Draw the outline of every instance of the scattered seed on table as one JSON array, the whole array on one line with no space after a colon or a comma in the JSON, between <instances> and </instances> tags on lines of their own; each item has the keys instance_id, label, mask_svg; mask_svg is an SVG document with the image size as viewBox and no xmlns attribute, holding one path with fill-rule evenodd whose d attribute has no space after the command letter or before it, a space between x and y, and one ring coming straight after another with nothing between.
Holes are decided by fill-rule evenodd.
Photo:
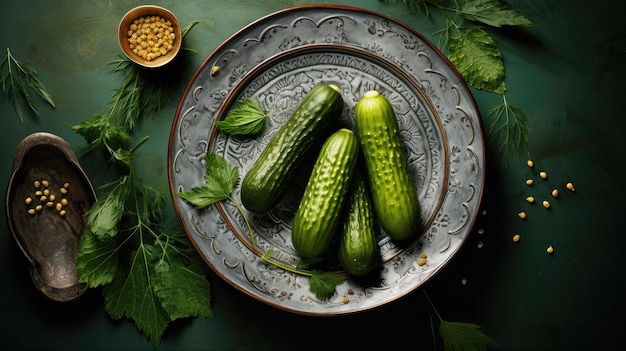
<instances>
[{"instance_id":1,"label":"scattered seed on table","mask_svg":"<svg viewBox=\"0 0 626 351\"><path fill-rule=\"evenodd\" d=\"M532 179L528 179L527 181L526 179L526 184L530 186L534 184L534 181Z\"/></svg>"},{"instance_id":2,"label":"scattered seed on table","mask_svg":"<svg viewBox=\"0 0 626 351\"><path fill-rule=\"evenodd\" d=\"M59 213L60 216L65 216L67 212L65 211L67 210L61 210Z\"/></svg>"},{"instance_id":3,"label":"scattered seed on table","mask_svg":"<svg viewBox=\"0 0 626 351\"><path fill-rule=\"evenodd\" d=\"M33 185L34 185L35 188L39 188L41 184L39 181L34 181Z\"/></svg>"},{"instance_id":4,"label":"scattered seed on table","mask_svg":"<svg viewBox=\"0 0 626 351\"><path fill-rule=\"evenodd\" d=\"M50 201L46 203L47 208L48 207L52 207L54 206L54 202Z\"/></svg>"},{"instance_id":5,"label":"scattered seed on table","mask_svg":"<svg viewBox=\"0 0 626 351\"><path fill-rule=\"evenodd\" d=\"M63 187L66 188L70 187L69 186L69 183L65 182L67 183L64 183Z\"/></svg>"},{"instance_id":6,"label":"scattered seed on table","mask_svg":"<svg viewBox=\"0 0 626 351\"><path fill-rule=\"evenodd\" d=\"M61 188L60 191L62 194L67 194L67 189L65 188Z\"/></svg>"},{"instance_id":7,"label":"scattered seed on table","mask_svg":"<svg viewBox=\"0 0 626 351\"><path fill-rule=\"evenodd\" d=\"M31 204L32 203L32 199L31 197L27 197L25 200L26 205L27 204Z\"/></svg>"},{"instance_id":8,"label":"scattered seed on table","mask_svg":"<svg viewBox=\"0 0 626 351\"><path fill-rule=\"evenodd\" d=\"M39 211L43 208L42 205L37 205L35 208L36 211Z\"/></svg>"},{"instance_id":9,"label":"scattered seed on table","mask_svg":"<svg viewBox=\"0 0 626 351\"><path fill-rule=\"evenodd\" d=\"M534 166L534 162L532 160L528 160L527 163L528 167L532 168Z\"/></svg>"},{"instance_id":10,"label":"scattered seed on table","mask_svg":"<svg viewBox=\"0 0 626 351\"><path fill-rule=\"evenodd\" d=\"M566 184L566 188L571 191L575 191L575 189L573 183L569 182Z\"/></svg>"},{"instance_id":11,"label":"scattered seed on table","mask_svg":"<svg viewBox=\"0 0 626 351\"><path fill-rule=\"evenodd\" d=\"M34 195L39 197L43 195L43 192L41 191L37 191L34 193L36 194Z\"/></svg>"},{"instance_id":12,"label":"scattered seed on table","mask_svg":"<svg viewBox=\"0 0 626 351\"><path fill-rule=\"evenodd\" d=\"M420 258L425 258L423 259L427 258L427 254L425 253L421 253L420 256Z\"/></svg>"},{"instance_id":13,"label":"scattered seed on table","mask_svg":"<svg viewBox=\"0 0 626 351\"><path fill-rule=\"evenodd\" d=\"M427 261L425 260L427 259L419 259L417 262L418 265L421 266L425 265Z\"/></svg>"},{"instance_id":14,"label":"scattered seed on table","mask_svg":"<svg viewBox=\"0 0 626 351\"><path fill-rule=\"evenodd\" d=\"M44 187L48 187L49 186L49 182L46 180L42 180L41 183Z\"/></svg>"},{"instance_id":15,"label":"scattered seed on table","mask_svg":"<svg viewBox=\"0 0 626 351\"><path fill-rule=\"evenodd\" d=\"M519 218L524 219L526 218L526 213L522 211L523 212L519 212L518 215Z\"/></svg>"},{"instance_id":16,"label":"scattered seed on table","mask_svg":"<svg viewBox=\"0 0 626 351\"><path fill-rule=\"evenodd\" d=\"M549 208L550 207L550 203L546 200L545 199L542 203L545 208Z\"/></svg>"},{"instance_id":17,"label":"scattered seed on table","mask_svg":"<svg viewBox=\"0 0 626 351\"><path fill-rule=\"evenodd\" d=\"M557 189L553 189L553 192L552 190L551 194L554 198L558 198L559 194L559 193Z\"/></svg>"},{"instance_id":18,"label":"scattered seed on table","mask_svg":"<svg viewBox=\"0 0 626 351\"><path fill-rule=\"evenodd\" d=\"M519 234L515 234L512 239L514 243L515 242L519 242L520 239L520 235Z\"/></svg>"},{"instance_id":19,"label":"scattered seed on table","mask_svg":"<svg viewBox=\"0 0 626 351\"><path fill-rule=\"evenodd\" d=\"M548 254L552 254L554 251L553 247L551 246L549 246L546 250L546 251Z\"/></svg>"},{"instance_id":20,"label":"scattered seed on table","mask_svg":"<svg viewBox=\"0 0 626 351\"><path fill-rule=\"evenodd\" d=\"M462 278L461 280L461 284L464 285L466 285L468 281L466 278Z\"/></svg>"},{"instance_id":21,"label":"scattered seed on table","mask_svg":"<svg viewBox=\"0 0 626 351\"><path fill-rule=\"evenodd\" d=\"M61 205L64 206L68 205L68 200L64 198L62 199L61 200Z\"/></svg>"},{"instance_id":22,"label":"scattered seed on table","mask_svg":"<svg viewBox=\"0 0 626 351\"><path fill-rule=\"evenodd\" d=\"M479 228L477 231L477 232L479 235L483 235L484 234L484 230L483 228Z\"/></svg>"},{"instance_id":23,"label":"scattered seed on table","mask_svg":"<svg viewBox=\"0 0 626 351\"><path fill-rule=\"evenodd\" d=\"M483 248L484 244L482 241L478 241L477 244L477 248L479 249Z\"/></svg>"},{"instance_id":24,"label":"scattered seed on table","mask_svg":"<svg viewBox=\"0 0 626 351\"><path fill-rule=\"evenodd\" d=\"M543 171L539 173L539 176L543 179L547 179L548 176L546 172Z\"/></svg>"},{"instance_id":25,"label":"scattered seed on table","mask_svg":"<svg viewBox=\"0 0 626 351\"><path fill-rule=\"evenodd\" d=\"M526 198L526 201L530 203L534 203L535 199L533 196L530 196Z\"/></svg>"},{"instance_id":26,"label":"scattered seed on table","mask_svg":"<svg viewBox=\"0 0 626 351\"><path fill-rule=\"evenodd\" d=\"M36 213L36 210L32 208L28 210L28 212L31 216L32 215Z\"/></svg>"}]
</instances>

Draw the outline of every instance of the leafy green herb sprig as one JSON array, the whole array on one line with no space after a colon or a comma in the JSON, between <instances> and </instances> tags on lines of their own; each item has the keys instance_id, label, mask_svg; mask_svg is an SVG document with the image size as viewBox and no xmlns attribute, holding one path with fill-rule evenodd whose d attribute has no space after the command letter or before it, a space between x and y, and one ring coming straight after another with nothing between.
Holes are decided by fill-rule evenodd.
<instances>
[{"instance_id":1,"label":"leafy green herb sprig","mask_svg":"<svg viewBox=\"0 0 626 351\"><path fill-rule=\"evenodd\" d=\"M508 165L513 157L519 158L527 153L530 130L527 125L528 118L523 108L511 104L506 100L505 69L503 57L495 42L488 31L507 26L529 26L533 23L526 17L499 0L401 0L402 3L412 11L420 12L429 18L433 12L438 12L446 24L435 33L438 37L437 47L445 54L472 88L502 95L503 103L490 109L487 116L492 118L489 134L492 139L500 143L499 151L505 165ZM390 3L398 1L385 0Z\"/></svg>"},{"instance_id":2,"label":"leafy green herb sprig","mask_svg":"<svg viewBox=\"0 0 626 351\"><path fill-rule=\"evenodd\" d=\"M226 159L214 153L207 153L204 158L206 167L206 172L203 185L194 187L189 191L182 191L177 193L178 196L188 202L196 208L201 209L207 207L224 200L228 200L234 204L243 217L250 235L251 243L255 247L254 233L247 217L241 205L232 197L232 193L239 179L239 173L237 168L229 163ZM331 298L334 294L336 290L336 286L344 282L347 278L346 274L341 273L317 270L307 271L278 262L272 258L273 250L269 250L262 255L262 260L268 263L290 272L301 275L310 277L310 290L321 300L326 300ZM243 130L235 128L232 132L235 134L246 134ZM247 131L247 127L240 127Z\"/></svg>"},{"instance_id":3,"label":"leafy green herb sprig","mask_svg":"<svg viewBox=\"0 0 626 351\"><path fill-rule=\"evenodd\" d=\"M449 321L444 320L435 307L435 306L424 288L423 292L431 310L434 311L438 323L437 332L443 342L445 351L457 351L470 350L475 351L488 350L489 347L495 347L499 345L494 339L485 333L479 325L472 323Z\"/></svg>"},{"instance_id":4,"label":"leafy green herb sprig","mask_svg":"<svg viewBox=\"0 0 626 351\"><path fill-rule=\"evenodd\" d=\"M136 124L148 113L161 111L166 93L162 84L146 79L145 72L126 58L121 57L110 62L113 66L112 72L124 74L123 85L115 91L106 113L98 114L70 127L85 139L87 143L82 155L101 149L106 154L119 177L111 182L99 187L99 198L88 212L86 229L81 238L77 255L78 279L93 288L101 286L106 310L113 319L129 318L144 335L157 347L169 323L180 318L212 315L210 303L210 287L206 277L205 266L182 232L178 230L169 234L163 222L165 197L157 189L137 179L134 161L134 154L137 148L150 138L145 136L137 145L132 145L132 132ZM183 35L197 22L193 23L183 31Z\"/></svg>"},{"instance_id":5,"label":"leafy green herb sprig","mask_svg":"<svg viewBox=\"0 0 626 351\"><path fill-rule=\"evenodd\" d=\"M37 97L41 98L53 108L57 108L51 96L46 90L43 84L39 79L36 70L27 63L19 60L12 54L9 48L7 48L7 55L0 64L0 82L3 93L5 93L19 118L22 123L24 120L24 113L20 105L25 102L29 109L38 116L39 107ZM6 73L1 73L5 71L6 69Z\"/></svg>"}]
</instances>

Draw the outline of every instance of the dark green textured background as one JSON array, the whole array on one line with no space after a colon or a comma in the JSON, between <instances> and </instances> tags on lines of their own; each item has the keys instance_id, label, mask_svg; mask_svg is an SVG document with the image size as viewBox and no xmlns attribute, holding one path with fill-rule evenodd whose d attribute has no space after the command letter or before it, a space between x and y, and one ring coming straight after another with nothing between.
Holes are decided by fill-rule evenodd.
<instances>
[{"instance_id":1,"label":"dark green textured background","mask_svg":"<svg viewBox=\"0 0 626 351\"><path fill-rule=\"evenodd\" d=\"M526 167L524 158L504 167L495 153L497 145L487 137L488 168L483 205L487 215L480 215L466 245L444 270L424 286L445 319L479 324L506 350L611 350L620 342L626 318L623 296L626 289L624 206L623 144L626 67L626 26L622 18L626 7L614 1L517 0L506 3L529 17L536 25L518 30L507 29L491 32L505 59L508 102L526 109L531 129L530 149L536 170ZM58 106L54 110L42 105L39 117L30 114L20 123L5 95L0 97L0 183L6 190L16 146L25 136L40 130L62 136L78 150L85 141L67 127L104 111L114 91L121 83L120 75L111 73L107 62L120 52L116 35L117 24L126 10L145 3L134 1L6 1L0 4L0 48L33 65ZM159 350L250 350L339 349L434 350L429 311L421 290L376 310L349 316L324 318L295 315L270 307L241 294L214 274L209 275L214 317L176 321L168 328ZM100 291L94 288L74 303L61 304L47 301L34 289L22 256L10 235L4 215L0 218L1 349L28 349L151 350L151 344L128 320L114 321L106 315ZM250 22L281 9L315 2L305 1L178 1L153 1L174 11L183 26L199 20L185 39L185 46L198 51L181 63L179 75L171 80L173 96L160 116L144 120L135 131L137 139L150 134L150 141L137 151L140 176L168 195L167 146L172 119L184 87L204 59L222 42ZM394 5L374 0L334 2L370 9L408 24L433 42L440 25L409 11L401 4ZM563 190L549 211L523 201L528 194L548 197L552 186L560 187L569 180L576 185L576 194ZM105 183L110 175L103 171L104 160L96 158L80 160L95 185ZM498 95L473 90L486 127L490 121L486 111L502 100ZM549 173L548 181L541 181L534 173L540 169ZM524 222L515 215L522 209L530 215ZM533 189L524 184L526 178L537 179ZM523 239L515 245L510 238L517 232ZM550 244L556 249L552 256L545 251Z\"/></svg>"}]
</instances>

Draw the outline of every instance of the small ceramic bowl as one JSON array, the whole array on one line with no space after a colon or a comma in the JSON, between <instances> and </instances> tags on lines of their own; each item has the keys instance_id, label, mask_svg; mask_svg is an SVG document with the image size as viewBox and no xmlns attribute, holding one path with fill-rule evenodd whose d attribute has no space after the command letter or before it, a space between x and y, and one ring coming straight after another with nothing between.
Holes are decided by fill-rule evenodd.
<instances>
[{"instance_id":1,"label":"small ceramic bowl","mask_svg":"<svg viewBox=\"0 0 626 351\"><path fill-rule=\"evenodd\" d=\"M170 11L162 7L151 5L144 5L132 9L125 14L120 22L118 30L118 39L121 49L128 58L137 64L149 68L156 68L164 66L170 62L176 57L180 50L182 38L180 25L175 15Z\"/></svg>"},{"instance_id":2,"label":"small ceramic bowl","mask_svg":"<svg viewBox=\"0 0 626 351\"><path fill-rule=\"evenodd\" d=\"M96 193L89 179L81 167L71 146L59 136L44 132L37 132L26 137L18 146L14 155L13 169L6 194L6 213L10 231L28 263L31 277L37 289L46 297L52 300L62 302L74 300L81 296L88 288L87 284L79 282L77 272L76 257L80 239L85 229L87 220L86 213L96 201Z\"/></svg>"}]
</instances>

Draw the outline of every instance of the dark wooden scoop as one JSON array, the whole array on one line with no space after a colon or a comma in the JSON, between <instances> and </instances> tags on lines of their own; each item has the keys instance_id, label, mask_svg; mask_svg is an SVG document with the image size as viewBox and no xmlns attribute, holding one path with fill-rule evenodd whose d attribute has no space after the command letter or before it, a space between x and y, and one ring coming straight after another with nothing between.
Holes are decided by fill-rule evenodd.
<instances>
[{"instance_id":1,"label":"dark wooden scoop","mask_svg":"<svg viewBox=\"0 0 626 351\"><path fill-rule=\"evenodd\" d=\"M76 255L79 241L86 227L86 213L96 200L96 193L89 179L81 167L71 146L62 138L51 133L39 132L27 136L18 146L14 155L13 171L8 186L6 197L7 223L18 245L28 262L32 279L38 290L49 299L62 302L74 300L79 297L87 290L88 286L78 281L76 265Z\"/></svg>"}]
</instances>

